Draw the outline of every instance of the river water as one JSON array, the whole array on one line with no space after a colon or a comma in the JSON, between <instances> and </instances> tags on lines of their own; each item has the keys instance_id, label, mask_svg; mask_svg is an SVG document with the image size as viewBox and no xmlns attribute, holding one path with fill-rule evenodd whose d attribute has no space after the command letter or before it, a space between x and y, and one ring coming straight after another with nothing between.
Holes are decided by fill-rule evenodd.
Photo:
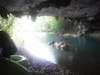
<instances>
[{"instance_id":1,"label":"river water","mask_svg":"<svg viewBox=\"0 0 100 75\"><path fill-rule=\"evenodd\" d=\"M85 74L89 75L93 74L95 75L99 73L100 71L100 38L92 37L91 36L77 37L67 36L65 37L54 34L47 34L44 40L42 41L46 43L53 40L54 41L60 41L70 44L72 48L68 50L64 50L64 51L57 49L53 47L50 47L52 51L56 61L56 63L70 69L74 72L79 72L83 75L87 75Z\"/></svg>"},{"instance_id":2,"label":"river water","mask_svg":"<svg viewBox=\"0 0 100 75\"><path fill-rule=\"evenodd\" d=\"M33 41L34 43L31 43L30 42L29 43L27 42L27 45L29 45L29 47L28 48L31 48L29 50L33 51L33 54L37 53L38 55L42 55L40 56L41 58L42 56L46 57L46 59L48 58L48 59L53 56L54 60L55 60L55 64L57 64L62 66L64 67L71 70L71 71L75 73L78 74L79 71L79 75L99 75L100 74L100 38L92 37L92 36L83 36L83 37L79 37L77 36L77 37L73 37L73 36L66 36L66 37L55 34L49 34L48 33L44 35L45 34L41 35L40 34L36 36L35 34L33 34L33 37L29 38L30 41L32 42L31 38L33 39L33 37L35 37L35 42ZM51 42L51 41L62 41L62 42L65 42L65 43L70 44L71 47L70 49L66 49L66 50L60 50L60 49L56 49L54 46L51 45L48 45L48 42ZM48 49L44 47L48 47L50 52L51 52L52 55L49 55L50 53L46 53L46 52L49 52L47 51ZM42 45L42 42L44 44L43 47L40 47ZM32 47L35 47L35 49L33 49ZM39 44L39 42L38 41L40 41L41 43ZM36 39L38 39L38 41L36 41ZM46 50L44 50L45 48ZM34 52L33 50L35 50ZM31 47L32 44L32 47ZM44 46L44 45L46 45ZM32 35L32 34L31 34ZM27 40L28 41L28 40ZM44 50L44 51L43 51ZM31 52L32 53L32 52ZM45 55L45 56L44 55Z\"/></svg>"}]
</instances>

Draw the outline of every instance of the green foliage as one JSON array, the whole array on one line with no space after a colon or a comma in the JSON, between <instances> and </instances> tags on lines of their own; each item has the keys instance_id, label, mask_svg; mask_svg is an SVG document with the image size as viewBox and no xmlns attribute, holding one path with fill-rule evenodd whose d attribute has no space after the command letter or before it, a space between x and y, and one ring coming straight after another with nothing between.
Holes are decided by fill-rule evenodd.
<instances>
[{"instance_id":1,"label":"green foliage","mask_svg":"<svg viewBox=\"0 0 100 75\"><path fill-rule=\"evenodd\" d=\"M40 22L40 24L41 29L40 27L41 31L52 32L57 32L61 29L62 25L62 21L59 19L54 18L56 17L49 17L47 21L47 19L41 19L43 20L41 24Z\"/></svg>"},{"instance_id":2,"label":"green foliage","mask_svg":"<svg viewBox=\"0 0 100 75\"><path fill-rule=\"evenodd\" d=\"M9 34L12 35L13 28L13 24L15 17L14 16L10 14L8 19L3 19L5 18L0 17L0 30L5 31Z\"/></svg>"},{"instance_id":3,"label":"green foliage","mask_svg":"<svg viewBox=\"0 0 100 75\"><path fill-rule=\"evenodd\" d=\"M48 24L49 28L48 26L49 31L54 31L54 32L59 30L60 28L60 21L56 20L56 18L51 19L53 20Z\"/></svg>"}]
</instances>

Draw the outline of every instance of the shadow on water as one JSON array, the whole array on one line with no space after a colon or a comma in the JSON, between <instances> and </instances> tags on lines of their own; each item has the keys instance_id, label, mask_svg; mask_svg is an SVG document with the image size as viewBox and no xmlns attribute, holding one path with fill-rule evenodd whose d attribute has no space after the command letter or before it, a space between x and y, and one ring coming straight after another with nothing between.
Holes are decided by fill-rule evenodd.
<instances>
[{"instance_id":1,"label":"shadow on water","mask_svg":"<svg viewBox=\"0 0 100 75\"><path fill-rule=\"evenodd\" d=\"M66 51L64 51L58 50L54 48L52 48L54 54L56 59L57 64L62 65L65 67L71 69L69 70L73 70L71 71L77 74L78 72L79 74L80 75L95 75L100 74L100 39L97 39L93 37L88 36L84 37L64 37L56 35L48 34L46 38L47 40L46 42L53 40L56 41L64 41L62 42L68 43L74 48L72 49L76 51L69 50L69 51L64 50Z\"/></svg>"}]
</instances>

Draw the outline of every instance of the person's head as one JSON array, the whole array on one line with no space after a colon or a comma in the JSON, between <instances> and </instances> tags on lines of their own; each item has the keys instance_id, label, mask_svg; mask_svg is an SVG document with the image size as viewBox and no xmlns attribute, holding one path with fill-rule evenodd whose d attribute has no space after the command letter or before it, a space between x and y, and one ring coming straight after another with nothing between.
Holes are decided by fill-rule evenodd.
<instances>
[{"instance_id":1,"label":"person's head","mask_svg":"<svg viewBox=\"0 0 100 75\"><path fill-rule=\"evenodd\" d=\"M11 38L8 33L4 31L0 31L0 48L2 48L2 57L7 57L7 58L11 55L16 53L17 51L17 50L16 46Z\"/></svg>"}]
</instances>

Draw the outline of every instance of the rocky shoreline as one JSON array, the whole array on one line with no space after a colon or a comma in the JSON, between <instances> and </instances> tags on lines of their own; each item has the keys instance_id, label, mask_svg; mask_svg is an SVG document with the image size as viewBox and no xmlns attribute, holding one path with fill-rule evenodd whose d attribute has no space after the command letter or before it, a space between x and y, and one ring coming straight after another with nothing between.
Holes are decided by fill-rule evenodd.
<instances>
[{"instance_id":1,"label":"rocky shoreline","mask_svg":"<svg viewBox=\"0 0 100 75\"><path fill-rule=\"evenodd\" d=\"M26 66L22 64L20 64L27 68L32 75L76 75L73 73L68 69L63 66L58 65L48 61L40 59L38 59L35 57L33 57L26 52L22 52L24 51L22 49L18 51L17 54L17 55L21 55L27 58L27 60L28 64ZM77 73L77 75L78 75L78 74Z\"/></svg>"},{"instance_id":2,"label":"rocky shoreline","mask_svg":"<svg viewBox=\"0 0 100 75\"><path fill-rule=\"evenodd\" d=\"M74 75L71 71L60 66L49 62L44 62L46 63L41 63L31 64L29 65L29 69L33 75Z\"/></svg>"}]
</instances>

